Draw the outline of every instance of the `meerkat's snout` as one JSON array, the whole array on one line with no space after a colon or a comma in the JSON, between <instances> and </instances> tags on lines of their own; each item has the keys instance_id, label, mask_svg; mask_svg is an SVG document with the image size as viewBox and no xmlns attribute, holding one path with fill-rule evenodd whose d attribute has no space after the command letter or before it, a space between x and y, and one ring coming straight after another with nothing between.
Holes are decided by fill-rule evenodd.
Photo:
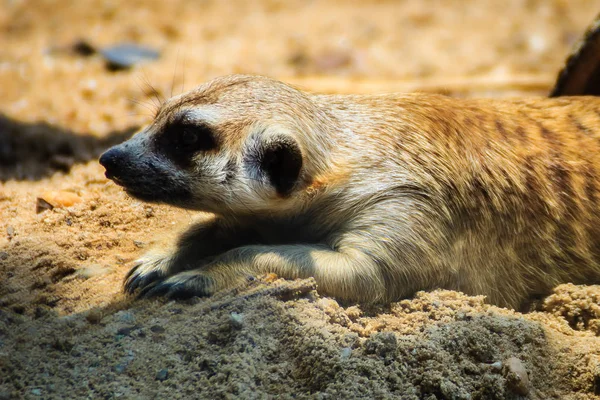
<instances>
[{"instance_id":1,"label":"meerkat's snout","mask_svg":"<svg viewBox=\"0 0 600 400\"><path fill-rule=\"evenodd\" d=\"M144 158L139 151L135 151L135 144L132 144L133 139L112 147L103 153L98 161L105 169L105 176L121 186L127 187L135 184L139 174L145 166L149 167L148 162L144 163Z\"/></svg>"},{"instance_id":2,"label":"meerkat's snout","mask_svg":"<svg viewBox=\"0 0 600 400\"><path fill-rule=\"evenodd\" d=\"M105 168L105 176L109 179L118 180L120 174L123 170L123 166L126 162L127 155L125 151L119 146L114 146L102 154L98 162Z\"/></svg>"},{"instance_id":3,"label":"meerkat's snout","mask_svg":"<svg viewBox=\"0 0 600 400\"><path fill-rule=\"evenodd\" d=\"M189 207L190 197L189 183L184 175L173 170L166 161L148 149L148 139L146 133L142 132L125 142L109 149L101 155L99 162L105 169L105 176L123 188L130 196L144 201L153 202L169 203L183 207Z\"/></svg>"}]
</instances>

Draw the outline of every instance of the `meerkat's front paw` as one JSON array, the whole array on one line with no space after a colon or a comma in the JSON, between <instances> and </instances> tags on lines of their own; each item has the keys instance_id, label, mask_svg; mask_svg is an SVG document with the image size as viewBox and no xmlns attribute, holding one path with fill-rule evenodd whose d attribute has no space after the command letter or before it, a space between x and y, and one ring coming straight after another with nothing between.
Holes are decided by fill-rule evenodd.
<instances>
[{"instance_id":1,"label":"meerkat's front paw","mask_svg":"<svg viewBox=\"0 0 600 400\"><path fill-rule=\"evenodd\" d=\"M148 286L164 280L169 274L169 270L171 269L172 259L168 256L156 254L147 254L147 255L138 260L134 266L128 273L125 278L124 285L124 291L127 293L132 294L138 289L143 290L147 288Z\"/></svg>"},{"instance_id":2,"label":"meerkat's front paw","mask_svg":"<svg viewBox=\"0 0 600 400\"><path fill-rule=\"evenodd\" d=\"M145 286L138 296L147 298L161 296L171 299L186 299L194 296L203 297L210 296L222 287L215 278L211 276L204 271L185 271L172 276L162 281L156 281Z\"/></svg>"}]
</instances>

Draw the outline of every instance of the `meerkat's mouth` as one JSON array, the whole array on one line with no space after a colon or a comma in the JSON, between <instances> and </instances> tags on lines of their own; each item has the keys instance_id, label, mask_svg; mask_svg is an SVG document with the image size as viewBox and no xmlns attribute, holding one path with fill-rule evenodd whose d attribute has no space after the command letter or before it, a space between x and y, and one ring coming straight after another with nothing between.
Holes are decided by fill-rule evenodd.
<instances>
[{"instance_id":1,"label":"meerkat's mouth","mask_svg":"<svg viewBox=\"0 0 600 400\"><path fill-rule=\"evenodd\" d=\"M153 195L148 192L150 191L143 191L131 186L130 184L118 176L112 173L106 172L105 177L124 189L124 190L129 196L145 201L150 201Z\"/></svg>"},{"instance_id":2,"label":"meerkat's mouth","mask_svg":"<svg viewBox=\"0 0 600 400\"><path fill-rule=\"evenodd\" d=\"M156 193L152 193L152 191L148 190L144 190L131 185L127 182L120 178L114 176L109 178L107 175L107 178L111 179L114 183L123 188L126 193L131 196L143 200L148 200L149 197L156 196Z\"/></svg>"},{"instance_id":3,"label":"meerkat's mouth","mask_svg":"<svg viewBox=\"0 0 600 400\"><path fill-rule=\"evenodd\" d=\"M125 182L118 176L114 174L107 171L105 173L105 177L113 182L118 185L124 187L126 186L126 182Z\"/></svg>"},{"instance_id":4,"label":"meerkat's mouth","mask_svg":"<svg viewBox=\"0 0 600 400\"><path fill-rule=\"evenodd\" d=\"M117 182L118 178L112 173L111 174L108 170L106 171L105 172L105 177L110 180L114 181L115 183L119 183Z\"/></svg>"},{"instance_id":5,"label":"meerkat's mouth","mask_svg":"<svg viewBox=\"0 0 600 400\"><path fill-rule=\"evenodd\" d=\"M152 202L156 202L157 201L156 196L147 192L138 191L127 187L123 187L125 191L129 196L143 201Z\"/></svg>"}]
</instances>

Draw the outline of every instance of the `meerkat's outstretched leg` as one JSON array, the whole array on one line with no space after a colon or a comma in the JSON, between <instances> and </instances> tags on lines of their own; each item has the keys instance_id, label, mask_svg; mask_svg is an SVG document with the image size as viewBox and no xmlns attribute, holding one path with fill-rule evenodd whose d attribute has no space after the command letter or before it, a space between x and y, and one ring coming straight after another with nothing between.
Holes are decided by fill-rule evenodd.
<instances>
[{"instance_id":1,"label":"meerkat's outstretched leg","mask_svg":"<svg viewBox=\"0 0 600 400\"><path fill-rule=\"evenodd\" d=\"M137 261L135 266L130 270L125 279L125 291L132 294L138 289L142 289L153 283L164 279L179 272L200 267L210 262L211 257L224 252L249 241L251 236L251 227L232 223L223 218L215 217L197 223L185 232L171 247L166 249L162 248L150 251Z\"/></svg>"},{"instance_id":2,"label":"meerkat's outstretched leg","mask_svg":"<svg viewBox=\"0 0 600 400\"><path fill-rule=\"evenodd\" d=\"M178 273L154 285L147 286L142 291L141 296L165 295L172 298L212 295L215 291L240 284L246 279L259 274L271 272L288 279L314 277L320 290L329 295L345 298L351 293L353 299L372 302L384 296L385 288L381 274L374 260L367 255L356 250L338 251L333 250L324 245L313 245L291 244L277 246L255 245L240 247L224 253L203 268Z\"/></svg>"},{"instance_id":3,"label":"meerkat's outstretched leg","mask_svg":"<svg viewBox=\"0 0 600 400\"><path fill-rule=\"evenodd\" d=\"M424 285L434 285L446 281L451 271L433 265L430 255L439 253L442 245L439 235L427 233L432 221L427 221L421 210L408 199L403 203L386 199L369 211L376 214L378 209L390 211L397 210L399 216L409 211L413 216L412 220L400 221L392 216L397 232L386 232L376 225L369 226L370 218L358 218L347 223L348 230L338 236L331 237L326 243L312 244L247 245L231 249L213 257L208 262L196 258L194 253L177 255L178 262L185 266L196 265L197 268L177 273L164 280L144 286L145 281L138 286L142 288L142 296L166 295L173 298L210 295L218 290L239 284L249 277L272 272L287 279L314 277L321 292L343 299L350 299L371 302L406 296ZM431 275L438 276L432 280Z\"/></svg>"}]
</instances>

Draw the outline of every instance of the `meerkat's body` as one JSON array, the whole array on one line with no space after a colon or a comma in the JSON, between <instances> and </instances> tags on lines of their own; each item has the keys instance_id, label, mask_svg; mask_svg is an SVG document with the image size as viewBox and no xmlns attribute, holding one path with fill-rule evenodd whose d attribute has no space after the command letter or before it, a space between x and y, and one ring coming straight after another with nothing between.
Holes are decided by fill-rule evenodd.
<instances>
[{"instance_id":1,"label":"meerkat's body","mask_svg":"<svg viewBox=\"0 0 600 400\"><path fill-rule=\"evenodd\" d=\"M485 295L495 304L517 307L532 295L544 294L560 282L589 283L600 282L600 97L537 98L529 100L464 100L425 94L365 96L310 95L268 78L247 76L223 77L165 103L152 124L129 141L108 151L101 160L109 176L137 198L216 213L213 219L192 228L181 237L172 253L153 253L141 259L129 275L125 289L148 295L166 294L170 296L207 295L258 274L272 272L286 278L314 276L322 293L353 301L391 301L423 289L444 288Z\"/></svg>"}]
</instances>

